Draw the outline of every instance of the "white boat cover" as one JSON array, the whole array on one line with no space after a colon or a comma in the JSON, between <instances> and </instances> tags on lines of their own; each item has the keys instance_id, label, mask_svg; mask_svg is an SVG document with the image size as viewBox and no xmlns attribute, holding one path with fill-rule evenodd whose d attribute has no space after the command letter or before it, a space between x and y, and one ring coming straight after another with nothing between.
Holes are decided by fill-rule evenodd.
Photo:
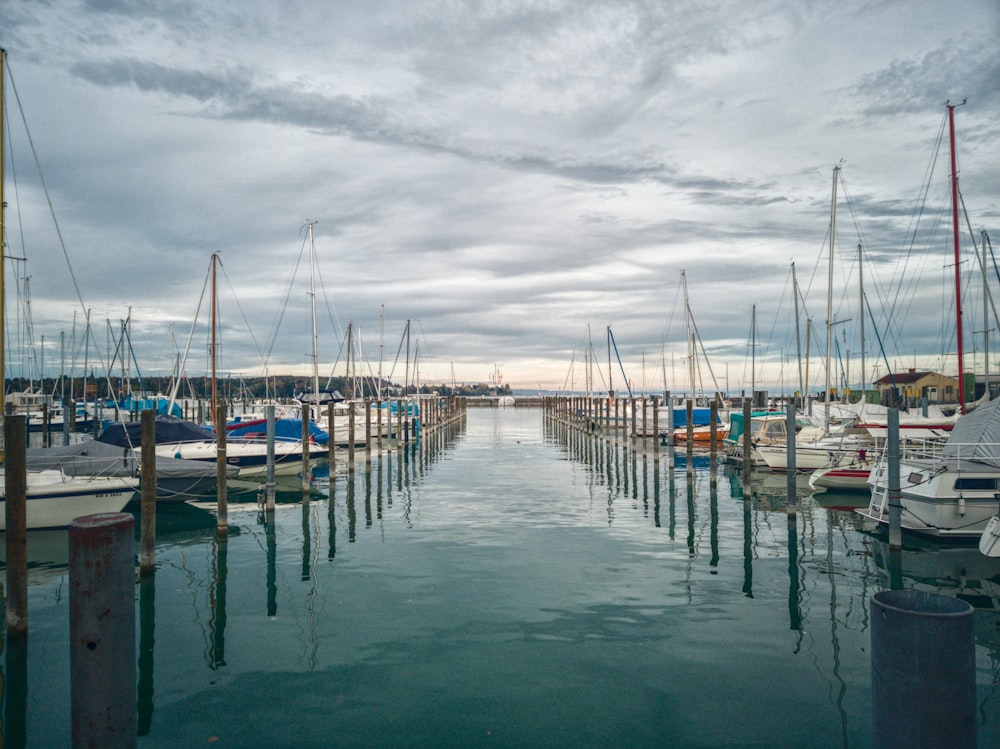
<instances>
[{"instance_id":1,"label":"white boat cover","mask_svg":"<svg viewBox=\"0 0 1000 749\"><path fill-rule=\"evenodd\" d=\"M960 417L957 421L943 449L943 456L973 460L1000 468L1000 397L978 406L975 410Z\"/></svg>"}]
</instances>

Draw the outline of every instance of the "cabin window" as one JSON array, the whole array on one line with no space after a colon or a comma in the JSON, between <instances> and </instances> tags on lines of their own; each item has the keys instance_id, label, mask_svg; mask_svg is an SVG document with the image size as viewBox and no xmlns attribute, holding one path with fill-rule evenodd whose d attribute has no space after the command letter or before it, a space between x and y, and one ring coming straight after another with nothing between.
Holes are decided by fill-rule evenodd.
<instances>
[{"instance_id":1,"label":"cabin window","mask_svg":"<svg viewBox=\"0 0 1000 749\"><path fill-rule=\"evenodd\" d=\"M783 439L785 436L785 423L782 421L775 421L767 424L765 433L766 437L771 438Z\"/></svg>"},{"instance_id":2,"label":"cabin window","mask_svg":"<svg viewBox=\"0 0 1000 749\"><path fill-rule=\"evenodd\" d=\"M960 477L955 480L954 487L955 491L985 491L994 492L998 491L998 481L996 478L984 477Z\"/></svg>"},{"instance_id":3,"label":"cabin window","mask_svg":"<svg viewBox=\"0 0 1000 749\"><path fill-rule=\"evenodd\" d=\"M923 480L923 475L918 472L911 472L907 478L907 481L911 484L920 484Z\"/></svg>"}]
</instances>

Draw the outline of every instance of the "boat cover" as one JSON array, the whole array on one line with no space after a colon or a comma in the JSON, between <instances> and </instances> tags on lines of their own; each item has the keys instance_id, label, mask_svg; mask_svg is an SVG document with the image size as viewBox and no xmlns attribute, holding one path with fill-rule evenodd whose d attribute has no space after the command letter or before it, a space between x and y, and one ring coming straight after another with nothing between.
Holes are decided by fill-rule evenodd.
<instances>
[{"instance_id":1,"label":"boat cover","mask_svg":"<svg viewBox=\"0 0 1000 749\"><path fill-rule=\"evenodd\" d=\"M1000 397L979 406L973 411L961 416L956 422L942 451L944 456L973 460L993 466L1000 467Z\"/></svg>"},{"instance_id":2,"label":"boat cover","mask_svg":"<svg viewBox=\"0 0 1000 749\"><path fill-rule=\"evenodd\" d=\"M213 440L215 434L200 427L195 423L164 414L158 414L155 418L155 444ZM115 422L107 425L97 441L120 447L139 447L141 443L141 422L131 422L125 423Z\"/></svg>"},{"instance_id":3,"label":"boat cover","mask_svg":"<svg viewBox=\"0 0 1000 749\"><path fill-rule=\"evenodd\" d=\"M236 422L227 425L227 432L230 437L266 437L267 419L256 419L251 421L241 422ZM302 420L291 418L275 419L275 440L290 441L300 441L302 437ZM311 440L317 444L324 445L329 442L329 436L327 432L310 420L309 425Z\"/></svg>"},{"instance_id":4,"label":"boat cover","mask_svg":"<svg viewBox=\"0 0 1000 749\"><path fill-rule=\"evenodd\" d=\"M26 467L30 469L57 469L69 476L114 476L118 477L137 476L140 470L140 460L131 448L112 445L96 440L86 440L76 444L43 448L30 448L26 450ZM157 479L204 477L209 478L216 476L217 470L215 463L186 460L157 456L156 461ZM234 476L238 471L237 467L227 467L227 474Z\"/></svg>"}]
</instances>

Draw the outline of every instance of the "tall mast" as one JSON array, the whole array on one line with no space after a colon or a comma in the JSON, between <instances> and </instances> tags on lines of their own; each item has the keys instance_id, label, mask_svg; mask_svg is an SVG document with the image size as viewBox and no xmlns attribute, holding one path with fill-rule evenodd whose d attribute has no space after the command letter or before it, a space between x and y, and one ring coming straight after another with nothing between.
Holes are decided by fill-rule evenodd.
<instances>
[{"instance_id":1,"label":"tall mast","mask_svg":"<svg viewBox=\"0 0 1000 749\"><path fill-rule=\"evenodd\" d=\"M965 414L965 396L963 358L963 325L961 303L960 247L959 230L958 185L954 122L954 105L948 104L951 163L952 209L953 224L955 277L955 288L958 376L959 410L960 414Z\"/></svg>"},{"instance_id":2,"label":"tall mast","mask_svg":"<svg viewBox=\"0 0 1000 749\"><path fill-rule=\"evenodd\" d=\"M318 343L316 309L315 274L315 256L313 230L314 222L307 222L308 239L309 243L310 275L311 316L312 330L312 338L313 390L317 412L319 414L319 382L318 359Z\"/></svg>"},{"instance_id":3,"label":"tall mast","mask_svg":"<svg viewBox=\"0 0 1000 749\"><path fill-rule=\"evenodd\" d=\"M410 353L410 320L407 320L406 329L406 357L405 374L403 394L406 396L409 385L409 375Z\"/></svg>"},{"instance_id":4,"label":"tall mast","mask_svg":"<svg viewBox=\"0 0 1000 749\"><path fill-rule=\"evenodd\" d=\"M354 383L352 373L351 359L353 344L353 322L349 322L347 340L346 365L346 377L345 384L347 400L350 401L354 399Z\"/></svg>"},{"instance_id":5,"label":"tall mast","mask_svg":"<svg viewBox=\"0 0 1000 749\"><path fill-rule=\"evenodd\" d=\"M0 403L2 405L6 390L5 347L5 280L4 275L5 265L4 250L6 238L4 212L5 205L4 198L4 185L5 169L3 160L5 151L4 138L4 129L6 124L4 120L5 106L4 95L6 52L0 47ZM2 423L2 414L0 414L0 423Z\"/></svg>"},{"instance_id":6,"label":"tall mast","mask_svg":"<svg viewBox=\"0 0 1000 749\"><path fill-rule=\"evenodd\" d=\"M686 271L682 270L681 274L682 278L682 285L684 300L685 322L685 330L686 344L688 348L688 367L690 395L692 402L696 402L695 359L696 353L693 335L691 331L691 316L690 312L686 279Z\"/></svg>"},{"instance_id":7,"label":"tall mast","mask_svg":"<svg viewBox=\"0 0 1000 749\"><path fill-rule=\"evenodd\" d=\"M586 360L585 373L587 398L593 397L593 349L590 324L588 323L587 327L588 335L588 339Z\"/></svg>"},{"instance_id":8,"label":"tall mast","mask_svg":"<svg viewBox=\"0 0 1000 749\"><path fill-rule=\"evenodd\" d=\"M837 188L840 166L834 167L831 206L829 257L826 335L826 370L824 384L824 423L823 428L825 434L829 432L831 387L830 389L833 321L833 294L834 260Z\"/></svg>"},{"instance_id":9,"label":"tall mast","mask_svg":"<svg viewBox=\"0 0 1000 749\"><path fill-rule=\"evenodd\" d=\"M211 292L211 412L213 425L216 421L217 401L217 341L216 337L217 317L217 273L218 253L213 253L212 258Z\"/></svg>"},{"instance_id":10,"label":"tall mast","mask_svg":"<svg viewBox=\"0 0 1000 749\"><path fill-rule=\"evenodd\" d=\"M755 359L756 337L756 303L752 307L751 341L751 353L752 357L751 376L751 401L755 396Z\"/></svg>"},{"instance_id":11,"label":"tall mast","mask_svg":"<svg viewBox=\"0 0 1000 749\"><path fill-rule=\"evenodd\" d=\"M611 363L611 326L608 324L606 333L607 337L608 371L609 373L608 388L609 398L614 398L613 377Z\"/></svg>"},{"instance_id":12,"label":"tall mast","mask_svg":"<svg viewBox=\"0 0 1000 749\"><path fill-rule=\"evenodd\" d=\"M982 264L984 291L983 296L984 302L984 393L986 400L990 399L989 351L989 332L990 328L989 317L989 292L987 270L987 238L986 231L982 230L981 236L982 254L983 252Z\"/></svg>"},{"instance_id":13,"label":"tall mast","mask_svg":"<svg viewBox=\"0 0 1000 749\"><path fill-rule=\"evenodd\" d=\"M791 265L793 281L793 291L795 302L795 313L796 335L797 355L798 381L799 399L804 398L804 391L801 347L800 324L799 297L797 279L794 260Z\"/></svg>"},{"instance_id":14,"label":"tall mast","mask_svg":"<svg viewBox=\"0 0 1000 749\"><path fill-rule=\"evenodd\" d=\"M379 364L378 373L377 396L378 400L381 401L382 379L383 375L384 335L384 304L380 305L379 346ZM454 372L452 371L453 376L452 378L454 382Z\"/></svg>"},{"instance_id":15,"label":"tall mast","mask_svg":"<svg viewBox=\"0 0 1000 749\"><path fill-rule=\"evenodd\" d=\"M860 404L863 409L866 400L865 392L866 390L866 352L865 329L865 301L863 277L863 261L862 246L859 241L858 250L859 286L860 308L860 335L861 357L861 375L860 379L861 389L861 400Z\"/></svg>"}]
</instances>

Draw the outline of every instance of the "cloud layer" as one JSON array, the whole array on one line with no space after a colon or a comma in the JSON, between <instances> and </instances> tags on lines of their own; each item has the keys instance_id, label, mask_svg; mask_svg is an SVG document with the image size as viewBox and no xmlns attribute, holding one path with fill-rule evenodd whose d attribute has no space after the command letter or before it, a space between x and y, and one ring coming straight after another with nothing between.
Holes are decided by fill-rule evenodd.
<instances>
[{"instance_id":1,"label":"cloud layer","mask_svg":"<svg viewBox=\"0 0 1000 749\"><path fill-rule=\"evenodd\" d=\"M309 266L302 225L315 220L321 373L340 367L348 322L369 365L394 356L408 319L419 342L421 380L481 381L497 367L514 387L585 387L584 360L594 346L600 390L607 375L606 327L611 326L623 367L636 388L688 390L690 318L686 324L680 278L686 279L690 312L720 388L795 389L797 355L811 318L811 389L822 386L833 167L841 165L834 264L836 376L860 380L859 242L863 245L868 381L894 367L955 368L947 145L938 142L949 99L956 108L962 197L975 234L998 219L1000 59L992 50L1000 11L989 1L965 3L963 16L935 2L766 3L512 2L481 7L459 2L50 2L10 0L0 7L0 25L12 75L5 104L12 121L22 106L29 130L12 125L8 141L7 254L28 261L8 264L8 300L15 280L29 277L31 333L14 335L18 350L8 355L8 376L37 360L44 334L48 375L89 308L96 342L107 349L122 318L131 317L135 355L146 371L170 371L187 339L212 252L222 253L222 367L231 372L306 372L311 361ZM969 297L965 347L981 353L982 291L969 243L962 266ZM201 374L207 364L205 302L186 370ZM796 341L792 261L799 287L801 344ZM33 143L48 193L36 176ZM701 386L713 390L704 361Z\"/></svg>"}]
</instances>

